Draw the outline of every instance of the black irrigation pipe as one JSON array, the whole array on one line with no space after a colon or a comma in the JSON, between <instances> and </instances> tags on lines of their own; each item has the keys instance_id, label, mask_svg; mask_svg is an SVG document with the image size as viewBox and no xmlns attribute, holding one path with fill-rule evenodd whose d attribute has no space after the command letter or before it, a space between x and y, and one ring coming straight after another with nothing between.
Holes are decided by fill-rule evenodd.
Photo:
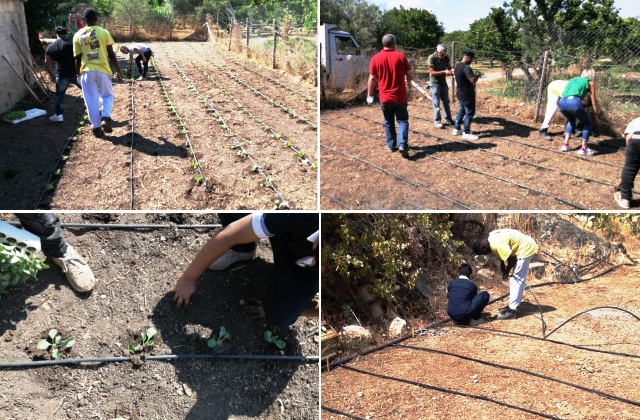
<instances>
[{"instance_id":1,"label":"black irrigation pipe","mask_svg":"<svg viewBox=\"0 0 640 420\"><path fill-rule=\"evenodd\" d=\"M131 110L132 114L131 121L131 130L130 153L130 209L134 209L134 145L135 123L136 108L135 107L135 78L132 77L130 81L131 93Z\"/></svg>"},{"instance_id":2,"label":"black irrigation pipe","mask_svg":"<svg viewBox=\"0 0 640 420\"><path fill-rule=\"evenodd\" d=\"M609 181L602 181L592 178L587 177L553 168L548 167L510 156L487 149L482 148L475 142L462 139L456 140L452 140L448 138L434 135L428 132L411 129L409 131L415 134L426 136L445 142L451 145L460 143L465 144L468 146L467 150L478 150L487 153L509 160L517 162L521 164L531 166L543 170L559 174L610 187L618 187ZM371 118L351 113L349 114L355 117L363 119L370 122L377 123L379 122ZM419 119L419 117L414 117Z\"/></svg>"},{"instance_id":3,"label":"black irrigation pipe","mask_svg":"<svg viewBox=\"0 0 640 420\"><path fill-rule=\"evenodd\" d=\"M316 103L317 105L317 98L313 98L309 96L304 93L298 91L277 80L268 76L263 73L254 70L238 61L232 60L233 63L238 65L244 69L280 86L304 98L309 102Z\"/></svg>"},{"instance_id":4,"label":"black irrigation pipe","mask_svg":"<svg viewBox=\"0 0 640 420\"><path fill-rule=\"evenodd\" d=\"M186 140L186 145L188 146L190 154L194 161L193 165L199 173L200 181L197 177L195 182L202 183L206 192L208 181L203 172L194 148L182 119L175 108L172 102L169 94L162 79L162 72L159 71L156 64L154 55L151 58L152 64L158 76L158 80L168 105L171 114L180 122L181 126L179 127Z\"/></svg>"},{"instance_id":5,"label":"black irrigation pipe","mask_svg":"<svg viewBox=\"0 0 640 420\"><path fill-rule=\"evenodd\" d=\"M241 157L247 157L251 162L256 172L262 175L265 181L264 185L272 190L281 200L281 201L277 203L277 209L289 209L288 203L273 183L272 179L270 178L258 164L249 152L238 139L236 135L231 130L222 116L217 110L201 92L197 87L194 81L189 78L182 68L169 56L169 59L180 75L189 85L191 90L195 91L197 95L206 108L217 116L216 120L221 127L225 130L225 136L231 138L233 142L232 148L241 148L238 153L242 153Z\"/></svg>"},{"instance_id":6,"label":"black irrigation pipe","mask_svg":"<svg viewBox=\"0 0 640 420\"><path fill-rule=\"evenodd\" d=\"M415 386L422 388L460 396L467 397L496 404L505 407L524 412L545 418L561 420L560 418L518 406L481 395L471 394L446 388L439 387L418 382L372 372L363 370L349 366L341 366L345 369L386 380L390 380Z\"/></svg>"},{"instance_id":7,"label":"black irrigation pipe","mask_svg":"<svg viewBox=\"0 0 640 420\"><path fill-rule=\"evenodd\" d=\"M301 158L302 162L310 165L315 169L317 169L317 162L310 160L304 151L300 150L289 141L285 137L278 133L262 119L247 108L248 107L244 104L228 90L207 72L197 63L190 59L191 63L202 72L205 77L220 89L224 91L239 107L255 121L262 125L265 130L270 132L274 138L281 141L285 147L296 153L299 158ZM210 60L206 61L212 64Z\"/></svg>"},{"instance_id":8,"label":"black irrigation pipe","mask_svg":"<svg viewBox=\"0 0 640 420\"><path fill-rule=\"evenodd\" d=\"M333 408L328 407L324 405L321 405L321 409L328 412L346 417L351 419L358 420L369 420L364 418L349 414Z\"/></svg>"},{"instance_id":9,"label":"black irrigation pipe","mask_svg":"<svg viewBox=\"0 0 640 420\"><path fill-rule=\"evenodd\" d=\"M424 190L433 195L456 205L464 209L471 209L470 207L455 200L445 196L435 191L429 189L422 184L417 183L408 179L408 178L402 176L391 172L386 169L366 160L357 157L338 150L326 145L322 144L321 143L321 147L328 149L334 152L369 165L388 175L392 176L396 178L417 188ZM329 123L322 121L323 124L334 125L334 124ZM336 126L342 128L344 127Z\"/></svg>"},{"instance_id":10,"label":"black irrigation pipe","mask_svg":"<svg viewBox=\"0 0 640 420\"><path fill-rule=\"evenodd\" d=\"M61 162L65 161L64 157L67 150L71 150L72 146L71 147L72 142L78 141L77 136L80 132L81 128L77 126L72 135L68 137L67 141L49 175L45 184L45 186L36 204L33 208L38 209L43 200L45 196L50 190L51 181L56 173L57 169L60 169ZM82 114L80 122L81 122L83 127L88 117L86 108L83 114Z\"/></svg>"},{"instance_id":11,"label":"black irrigation pipe","mask_svg":"<svg viewBox=\"0 0 640 420\"><path fill-rule=\"evenodd\" d=\"M640 317L629 311L618 307L608 306L598 306L600 307L595 307L578 313L566 320L547 334L546 334L545 338L549 337L549 336L574 319L582 315L591 311L602 309L611 309L621 311L630 315L636 319L636 320L640 321Z\"/></svg>"},{"instance_id":12,"label":"black irrigation pipe","mask_svg":"<svg viewBox=\"0 0 640 420\"><path fill-rule=\"evenodd\" d=\"M190 229L196 229L200 228L205 229L212 229L221 228L223 224L211 224L199 225L187 224L183 225L177 224L106 224L84 223L60 223L60 227L71 228L96 229L104 228L113 229L154 229L167 228ZM21 226L20 222L16 221L7 221L5 222L15 226Z\"/></svg>"},{"instance_id":13,"label":"black irrigation pipe","mask_svg":"<svg viewBox=\"0 0 640 420\"><path fill-rule=\"evenodd\" d=\"M515 367L496 363L445 351L407 345L402 344L397 346L396 348L406 348L412 350L422 351L432 353L459 358L460 359L477 363L500 369L509 370L543 379L561 384L613 400L636 406L640 406L640 402L628 399L611 394L591 388L583 386L528 370Z\"/></svg>"},{"instance_id":14,"label":"black irrigation pipe","mask_svg":"<svg viewBox=\"0 0 640 420\"><path fill-rule=\"evenodd\" d=\"M321 190L320 195L325 197L331 201L337 204L345 209L349 210L353 210L353 209L349 207L349 206L338 199L329 195L324 192L322 192Z\"/></svg>"},{"instance_id":15,"label":"black irrigation pipe","mask_svg":"<svg viewBox=\"0 0 640 420\"><path fill-rule=\"evenodd\" d=\"M142 361L165 361L195 359L213 359L236 360L267 360L290 361L300 361L310 363L319 363L319 356L289 355L275 356L277 355L255 355L249 354L237 355L215 354L190 354L182 355L171 354L165 355L148 356L143 355L138 358ZM117 357L104 357L82 358L52 360L32 361L6 362L0 362L0 368L28 368L59 365L73 365L87 363L107 363L131 361L137 358L126 356L121 356Z\"/></svg>"},{"instance_id":16,"label":"black irrigation pipe","mask_svg":"<svg viewBox=\"0 0 640 420\"><path fill-rule=\"evenodd\" d=\"M465 166L448 160L427 154L426 157L457 167L461 169L480 174L518 187L524 189L531 191L552 199L575 209L583 210L587 210L587 208L578 205L565 200L561 198L537 189L494 175L490 174L486 172ZM323 124L331 125L358 135L371 138L377 140L376 138L369 134L348 128L322 119ZM327 146L321 144L322 148Z\"/></svg>"}]
</instances>

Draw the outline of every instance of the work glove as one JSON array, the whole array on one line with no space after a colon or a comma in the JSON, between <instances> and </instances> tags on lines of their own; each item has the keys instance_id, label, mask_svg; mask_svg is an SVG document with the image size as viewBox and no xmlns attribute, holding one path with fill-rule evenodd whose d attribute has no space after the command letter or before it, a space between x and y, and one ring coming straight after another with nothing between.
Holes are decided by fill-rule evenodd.
<instances>
[{"instance_id":1,"label":"work glove","mask_svg":"<svg viewBox=\"0 0 640 420\"><path fill-rule=\"evenodd\" d=\"M374 96L368 96L367 98L367 102L369 105L373 104L374 100Z\"/></svg>"}]
</instances>

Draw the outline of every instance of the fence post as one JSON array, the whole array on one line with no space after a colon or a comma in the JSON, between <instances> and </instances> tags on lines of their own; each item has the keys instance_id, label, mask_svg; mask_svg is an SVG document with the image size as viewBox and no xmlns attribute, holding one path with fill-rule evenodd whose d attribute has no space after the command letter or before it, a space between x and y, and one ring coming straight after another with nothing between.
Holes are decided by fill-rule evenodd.
<instances>
[{"instance_id":1,"label":"fence post","mask_svg":"<svg viewBox=\"0 0 640 420\"><path fill-rule=\"evenodd\" d=\"M172 16L173 15L169 14L169 41L172 41Z\"/></svg>"},{"instance_id":2,"label":"fence post","mask_svg":"<svg viewBox=\"0 0 640 420\"><path fill-rule=\"evenodd\" d=\"M273 25L273 48L272 67L274 69L276 69L276 54L277 36L277 31L276 33L277 28L276 24L276 20L274 18Z\"/></svg>"},{"instance_id":3,"label":"fence post","mask_svg":"<svg viewBox=\"0 0 640 420\"><path fill-rule=\"evenodd\" d=\"M538 90L538 96L536 102L536 106L535 115L533 121L537 122L540 113L541 101L545 85L546 85L547 68L548 62L548 57L549 51L545 49L543 60L542 72L540 76L540 82Z\"/></svg>"},{"instance_id":4,"label":"fence post","mask_svg":"<svg viewBox=\"0 0 640 420\"><path fill-rule=\"evenodd\" d=\"M247 55L249 55L249 43L250 33L249 18L247 18L246 21L246 45Z\"/></svg>"},{"instance_id":5,"label":"fence post","mask_svg":"<svg viewBox=\"0 0 640 420\"><path fill-rule=\"evenodd\" d=\"M451 97L450 101L451 103L455 103L457 96L456 98L455 89L455 75L452 75L451 78L452 82L451 83ZM455 46L456 42L452 40L451 51L451 55L450 57L453 62L451 67L455 68L456 64L455 51Z\"/></svg>"}]
</instances>

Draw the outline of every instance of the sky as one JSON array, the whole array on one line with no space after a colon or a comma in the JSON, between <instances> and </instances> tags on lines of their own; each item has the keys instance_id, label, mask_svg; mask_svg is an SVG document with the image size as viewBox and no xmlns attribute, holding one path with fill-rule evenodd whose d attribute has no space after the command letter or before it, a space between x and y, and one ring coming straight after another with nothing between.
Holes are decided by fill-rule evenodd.
<instances>
[{"instance_id":1,"label":"sky","mask_svg":"<svg viewBox=\"0 0 640 420\"><path fill-rule=\"evenodd\" d=\"M438 19L443 25L446 32L458 30L467 30L470 24L476 20L486 17L489 14L491 7L500 7L504 4L502 0L367 0L371 3L379 5L385 9L390 10L401 5L406 9L414 8L428 10L435 14ZM616 8L621 9L619 13L621 17L636 17L640 16L640 1L636 0L615 0L614 4Z\"/></svg>"}]
</instances>

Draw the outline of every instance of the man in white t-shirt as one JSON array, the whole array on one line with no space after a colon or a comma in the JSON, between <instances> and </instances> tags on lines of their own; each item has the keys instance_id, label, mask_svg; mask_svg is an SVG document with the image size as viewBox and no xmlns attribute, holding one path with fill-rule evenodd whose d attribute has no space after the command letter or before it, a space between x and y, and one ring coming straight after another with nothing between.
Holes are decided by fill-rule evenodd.
<instances>
[{"instance_id":1,"label":"man in white t-shirt","mask_svg":"<svg viewBox=\"0 0 640 420\"><path fill-rule=\"evenodd\" d=\"M626 147L625 162L622 170L621 179L618 190L614 195L614 199L621 208L628 209L631 207L632 193L634 182L640 168L640 116L631 121L626 128L624 132L626 143Z\"/></svg>"},{"instance_id":2,"label":"man in white t-shirt","mask_svg":"<svg viewBox=\"0 0 640 420\"><path fill-rule=\"evenodd\" d=\"M139 80L143 80L146 76L148 69L148 64L149 60L153 53L149 47L143 44L135 44L128 47L126 46L121 46L120 51L124 54L129 54L129 68L133 60L133 55L137 54L135 59L136 65L140 74Z\"/></svg>"}]
</instances>

